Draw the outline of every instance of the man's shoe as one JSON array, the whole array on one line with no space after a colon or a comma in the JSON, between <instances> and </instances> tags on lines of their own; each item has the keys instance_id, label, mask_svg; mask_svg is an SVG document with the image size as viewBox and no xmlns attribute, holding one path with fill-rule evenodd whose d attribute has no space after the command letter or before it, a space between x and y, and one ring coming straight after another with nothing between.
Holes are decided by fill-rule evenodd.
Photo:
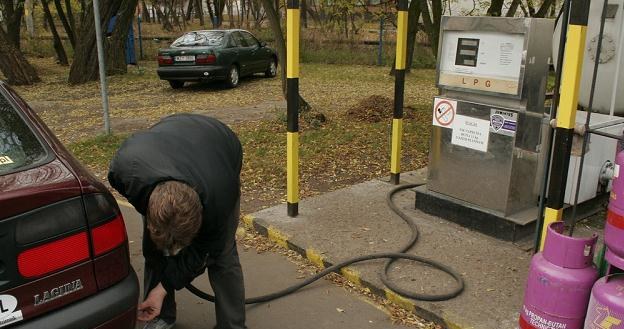
<instances>
[{"instance_id":1,"label":"man's shoe","mask_svg":"<svg viewBox=\"0 0 624 329\"><path fill-rule=\"evenodd\" d=\"M156 318L146 323L143 329L170 329L174 327L176 323L169 324L165 321L159 318Z\"/></svg>"}]
</instances>

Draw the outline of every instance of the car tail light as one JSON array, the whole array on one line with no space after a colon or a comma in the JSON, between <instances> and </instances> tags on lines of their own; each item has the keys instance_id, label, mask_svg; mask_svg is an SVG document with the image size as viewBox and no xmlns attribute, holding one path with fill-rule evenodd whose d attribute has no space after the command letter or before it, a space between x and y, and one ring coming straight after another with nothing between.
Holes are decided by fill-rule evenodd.
<instances>
[{"instance_id":1,"label":"car tail light","mask_svg":"<svg viewBox=\"0 0 624 329\"><path fill-rule=\"evenodd\" d=\"M172 57L171 56L163 55L159 55L158 57L158 61L159 65L172 65L173 63L174 62Z\"/></svg>"},{"instance_id":2,"label":"car tail light","mask_svg":"<svg viewBox=\"0 0 624 329\"><path fill-rule=\"evenodd\" d=\"M212 64L216 63L216 55L212 54L199 54L201 55L197 55L195 61L196 64Z\"/></svg>"},{"instance_id":3,"label":"car tail light","mask_svg":"<svg viewBox=\"0 0 624 329\"><path fill-rule=\"evenodd\" d=\"M91 194L84 197L87 216L91 229L91 240L94 256L94 263L95 273L98 289L102 290L124 279L129 273L130 266L126 232L123 217L119 211L116 202L110 195L104 194Z\"/></svg>"},{"instance_id":4,"label":"car tail light","mask_svg":"<svg viewBox=\"0 0 624 329\"><path fill-rule=\"evenodd\" d=\"M91 230L94 253L96 257L105 253L123 244L127 240L123 216L119 215L112 220Z\"/></svg>"},{"instance_id":5,"label":"car tail light","mask_svg":"<svg viewBox=\"0 0 624 329\"><path fill-rule=\"evenodd\" d=\"M24 278L35 278L49 274L89 259L90 253L89 239L86 227L85 213L81 197L74 197L36 209L14 217L11 221L15 223L15 236L18 272Z\"/></svg>"},{"instance_id":6,"label":"car tail light","mask_svg":"<svg viewBox=\"0 0 624 329\"><path fill-rule=\"evenodd\" d=\"M18 256L18 268L19 272L23 277L30 278L39 277L52 272L62 269L71 265L76 264L89 258L89 246L87 232L82 232L58 240L35 247L22 252Z\"/></svg>"}]
</instances>

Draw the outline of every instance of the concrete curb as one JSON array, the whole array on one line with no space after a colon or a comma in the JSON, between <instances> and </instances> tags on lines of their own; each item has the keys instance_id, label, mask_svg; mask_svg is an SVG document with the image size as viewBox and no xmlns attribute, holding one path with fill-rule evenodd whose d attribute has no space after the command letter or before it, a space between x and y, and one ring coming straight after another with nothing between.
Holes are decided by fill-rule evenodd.
<instances>
[{"instance_id":1,"label":"concrete curb","mask_svg":"<svg viewBox=\"0 0 624 329\"><path fill-rule=\"evenodd\" d=\"M464 326L449 318L444 314L437 314L420 307L412 300L399 295L385 287L376 285L368 281L363 279L358 271L350 267L344 267L341 271L336 273L342 276L356 286L369 290L373 294L390 301L402 308L426 320L431 321L450 329L475 329L471 326ZM242 219L246 228L253 230L280 246L296 252L320 268L326 268L335 264L323 256L321 252L312 248L297 245L290 240L288 235L281 232L273 227L257 221L252 215L245 215Z\"/></svg>"}]
</instances>

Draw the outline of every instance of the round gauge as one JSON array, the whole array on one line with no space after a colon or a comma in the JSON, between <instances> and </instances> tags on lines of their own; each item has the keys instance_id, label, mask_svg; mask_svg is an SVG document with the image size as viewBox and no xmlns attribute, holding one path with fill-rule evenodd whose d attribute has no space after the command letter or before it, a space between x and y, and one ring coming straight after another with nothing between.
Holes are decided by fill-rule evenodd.
<instances>
[{"instance_id":1,"label":"round gauge","mask_svg":"<svg viewBox=\"0 0 624 329\"><path fill-rule=\"evenodd\" d=\"M611 36L605 33L603 36L602 45L599 63L602 64L609 62L615 55L616 51L615 41ZM592 61L595 62L597 56L596 56L598 44L598 34L591 39L588 48L589 56Z\"/></svg>"}]
</instances>

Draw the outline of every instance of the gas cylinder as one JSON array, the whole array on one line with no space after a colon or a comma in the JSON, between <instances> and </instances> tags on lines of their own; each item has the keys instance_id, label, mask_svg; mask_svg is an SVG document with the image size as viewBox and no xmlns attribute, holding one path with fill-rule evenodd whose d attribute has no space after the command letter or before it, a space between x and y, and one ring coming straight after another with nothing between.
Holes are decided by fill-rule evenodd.
<instances>
[{"instance_id":1,"label":"gas cylinder","mask_svg":"<svg viewBox=\"0 0 624 329\"><path fill-rule=\"evenodd\" d=\"M597 239L596 233L590 237L571 237L563 234L565 225L562 221L549 224L543 251L534 255L531 262L525 292L524 302L520 314L519 324L521 329L582 329L592 287L598 276L598 272L593 263L594 250Z\"/></svg>"},{"instance_id":2,"label":"gas cylinder","mask_svg":"<svg viewBox=\"0 0 624 329\"><path fill-rule=\"evenodd\" d=\"M617 268L624 269L624 177L621 177L624 172L621 172L624 161L624 152L619 152L616 156L615 161L614 178L612 182L612 186L607 215L607 221L605 225L604 238L607 249L605 254L605 258L609 264Z\"/></svg>"},{"instance_id":3,"label":"gas cylinder","mask_svg":"<svg viewBox=\"0 0 624 329\"><path fill-rule=\"evenodd\" d=\"M591 298L589 305L585 322L585 329L624 329L624 274L615 274L606 276L597 281L592 289Z\"/></svg>"}]
</instances>

